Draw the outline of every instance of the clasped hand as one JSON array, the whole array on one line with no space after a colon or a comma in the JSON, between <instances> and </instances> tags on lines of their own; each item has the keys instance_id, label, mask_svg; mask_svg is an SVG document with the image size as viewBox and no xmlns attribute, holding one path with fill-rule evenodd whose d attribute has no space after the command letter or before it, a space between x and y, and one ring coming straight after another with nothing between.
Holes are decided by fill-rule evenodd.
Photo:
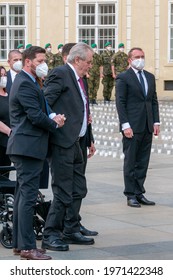
<instances>
[{"instance_id":1,"label":"clasped hand","mask_svg":"<svg viewBox=\"0 0 173 280\"><path fill-rule=\"evenodd\" d=\"M64 125L66 118L64 114L60 114L56 115L53 119L58 125L58 127L62 127Z\"/></svg>"}]
</instances>

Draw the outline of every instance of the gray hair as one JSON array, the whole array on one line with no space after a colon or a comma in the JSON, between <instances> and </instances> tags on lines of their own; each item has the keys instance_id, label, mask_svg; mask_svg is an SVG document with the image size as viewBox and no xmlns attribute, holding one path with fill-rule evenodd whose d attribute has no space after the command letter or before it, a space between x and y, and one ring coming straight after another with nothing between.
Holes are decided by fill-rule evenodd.
<instances>
[{"instance_id":1,"label":"gray hair","mask_svg":"<svg viewBox=\"0 0 173 280\"><path fill-rule=\"evenodd\" d=\"M94 53L92 48L88 45L86 43L80 42L78 43L72 47L67 58L67 62L72 63L74 62L76 57L78 57L82 60L86 60L88 53L89 52Z\"/></svg>"}]
</instances>

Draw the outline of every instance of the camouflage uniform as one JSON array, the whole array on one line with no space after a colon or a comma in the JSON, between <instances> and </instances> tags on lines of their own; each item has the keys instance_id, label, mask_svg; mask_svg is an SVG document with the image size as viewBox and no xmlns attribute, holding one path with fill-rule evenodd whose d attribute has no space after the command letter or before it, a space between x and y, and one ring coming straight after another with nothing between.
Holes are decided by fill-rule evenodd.
<instances>
[{"instance_id":1,"label":"camouflage uniform","mask_svg":"<svg viewBox=\"0 0 173 280\"><path fill-rule=\"evenodd\" d=\"M100 54L94 53L93 58L92 67L89 71L89 78L87 79L88 83L88 86L89 98L92 104L93 103L96 101L97 97L97 93L99 88L100 80L100 67L102 62Z\"/></svg>"},{"instance_id":2,"label":"camouflage uniform","mask_svg":"<svg viewBox=\"0 0 173 280\"><path fill-rule=\"evenodd\" d=\"M54 67L60 66L64 64L63 60L62 55L61 53L58 53L54 54Z\"/></svg>"},{"instance_id":3,"label":"camouflage uniform","mask_svg":"<svg viewBox=\"0 0 173 280\"><path fill-rule=\"evenodd\" d=\"M103 74L104 76L102 80L103 88L103 96L105 101L110 101L113 87L114 85L114 78L112 77L111 62L112 57L114 53L111 51L105 50L101 55L102 64L103 68Z\"/></svg>"},{"instance_id":4,"label":"camouflage uniform","mask_svg":"<svg viewBox=\"0 0 173 280\"><path fill-rule=\"evenodd\" d=\"M45 62L47 63L49 71L53 69L54 67L54 57L53 53L49 52L50 53L46 52L46 61Z\"/></svg>"},{"instance_id":5,"label":"camouflage uniform","mask_svg":"<svg viewBox=\"0 0 173 280\"><path fill-rule=\"evenodd\" d=\"M126 71L127 68L129 64L128 61L128 55L125 53L121 51L119 51L115 53L112 58L111 63L114 67L116 76L121 73L121 72ZM115 93L116 95L116 92Z\"/></svg>"}]
</instances>

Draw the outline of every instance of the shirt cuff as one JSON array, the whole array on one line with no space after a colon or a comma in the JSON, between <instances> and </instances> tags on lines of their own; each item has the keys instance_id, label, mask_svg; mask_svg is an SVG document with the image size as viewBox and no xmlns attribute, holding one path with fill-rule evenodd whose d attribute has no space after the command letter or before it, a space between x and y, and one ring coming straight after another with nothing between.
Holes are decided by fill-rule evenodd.
<instances>
[{"instance_id":1,"label":"shirt cuff","mask_svg":"<svg viewBox=\"0 0 173 280\"><path fill-rule=\"evenodd\" d=\"M127 122L128 123L124 123L123 122L122 127L123 132L124 130L130 128L130 124Z\"/></svg>"},{"instance_id":2,"label":"shirt cuff","mask_svg":"<svg viewBox=\"0 0 173 280\"><path fill-rule=\"evenodd\" d=\"M49 113L49 118L52 119L56 116L56 113L51 113L50 115ZM59 127L57 123L56 128L58 128Z\"/></svg>"},{"instance_id":3,"label":"shirt cuff","mask_svg":"<svg viewBox=\"0 0 173 280\"><path fill-rule=\"evenodd\" d=\"M50 115L49 113L49 118L52 119L56 116L56 113L51 113Z\"/></svg>"}]
</instances>

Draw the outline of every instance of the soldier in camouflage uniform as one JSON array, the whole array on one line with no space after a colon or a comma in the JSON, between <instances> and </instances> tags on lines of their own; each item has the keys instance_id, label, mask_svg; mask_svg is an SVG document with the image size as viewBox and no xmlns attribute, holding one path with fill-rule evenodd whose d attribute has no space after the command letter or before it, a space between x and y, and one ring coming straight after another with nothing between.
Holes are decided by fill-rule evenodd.
<instances>
[{"instance_id":1,"label":"soldier in camouflage uniform","mask_svg":"<svg viewBox=\"0 0 173 280\"><path fill-rule=\"evenodd\" d=\"M45 62L47 63L49 71L53 69L54 67L54 56L52 52L52 47L50 43L48 43L45 45L46 55L45 53L46 57L46 61Z\"/></svg>"},{"instance_id":2,"label":"soldier in camouflage uniform","mask_svg":"<svg viewBox=\"0 0 173 280\"><path fill-rule=\"evenodd\" d=\"M87 78L88 84L89 99L91 104L97 104L96 100L97 98L97 93L99 88L100 82L100 69L102 61L100 56L97 52L97 45L95 43L90 46L93 48L94 52L93 58L92 67L89 71Z\"/></svg>"},{"instance_id":3,"label":"soldier in camouflage uniform","mask_svg":"<svg viewBox=\"0 0 173 280\"><path fill-rule=\"evenodd\" d=\"M129 64L128 61L128 56L124 51L124 44L122 43L121 42L118 46L118 52L116 52L113 56L111 61L112 75L115 80L116 78L116 76L122 72L127 70ZM116 96L116 91L115 94Z\"/></svg>"},{"instance_id":4,"label":"soldier in camouflage uniform","mask_svg":"<svg viewBox=\"0 0 173 280\"><path fill-rule=\"evenodd\" d=\"M62 54L63 44L59 44L57 48L58 50L59 51L55 54L54 55L54 67L60 66L64 64Z\"/></svg>"},{"instance_id":5,"label":"soldier in camouflage uniform","mask_svg":"<svg viewBox=\"0 0 173 280\"><path fill-rule=\"evenodd\" d=\"M103 89L103 93L104 101L108 101L108 103L111 99L112 90L114 86L114 79L112 76L111 64L111 60L113 55L114 54L112 50L111 43L109 42L108 41L105 45L105 49L103 53L101 55L102 65L101 69L102 73L103 80L102 78Z\"/></svg>"}]
</instances>

